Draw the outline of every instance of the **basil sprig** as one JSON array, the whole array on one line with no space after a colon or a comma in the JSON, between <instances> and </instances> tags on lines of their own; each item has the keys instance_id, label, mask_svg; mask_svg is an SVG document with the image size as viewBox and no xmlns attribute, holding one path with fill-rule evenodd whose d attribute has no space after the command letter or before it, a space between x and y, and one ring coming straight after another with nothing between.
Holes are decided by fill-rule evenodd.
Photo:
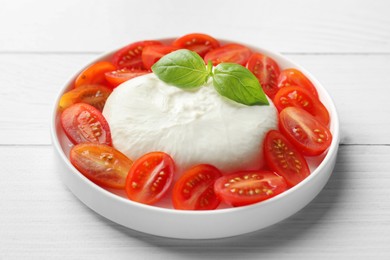
<instances>
[{"instance_id":1,"label":"basil sprig","mask_svg":"<svg viewBox=\"0 0 390 260\"><path fill-rule=\"evenodd\" d=\"M202 58L195 52L183 49L175 51L164 56L156 63L152 66L152 70L157 76L161 80L171 85L185 89L200 87L206 83L211 76L213 80L213 85L219 94L244 105L268 105L269 103L257 78L246 68L238 64L230 63L221 63L213 69L211 61L206 67Z\"/></svg>"}]
</instances>

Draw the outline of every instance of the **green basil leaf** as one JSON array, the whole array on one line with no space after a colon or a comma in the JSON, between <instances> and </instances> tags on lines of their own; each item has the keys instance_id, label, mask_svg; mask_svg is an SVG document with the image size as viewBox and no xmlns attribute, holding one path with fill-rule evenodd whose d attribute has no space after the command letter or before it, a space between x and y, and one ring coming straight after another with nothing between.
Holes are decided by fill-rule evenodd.
<instances>
[{"instance_id":1,"label":"green basil leaf","mask_svg":"<svg viewBox=\"0 0 390 260\"><path fill-rule=\"evenodd\" d=\"M171 85L181 88L193 88L201 86L205 84L211 72L208 71L202 58L195 52L183 49L175 51L164 56L157 62L152 66L152 70L157 76L161 80Z\"/></svg>"},{"instance_id":2,"label":"green basil leaf","mask_svg":"<svg viewBox=\"0 0 390 260\"><path fill-rule=\"evenodd\" d=\"M213 76L213 84L215 88L221 95L226 97L239 103L247 105L269 105L268 99L264 93L262 88L258 80L249 70L242 66L238 64L228 63L221 63L214 69Z\"/></svg>"}]
</instances>

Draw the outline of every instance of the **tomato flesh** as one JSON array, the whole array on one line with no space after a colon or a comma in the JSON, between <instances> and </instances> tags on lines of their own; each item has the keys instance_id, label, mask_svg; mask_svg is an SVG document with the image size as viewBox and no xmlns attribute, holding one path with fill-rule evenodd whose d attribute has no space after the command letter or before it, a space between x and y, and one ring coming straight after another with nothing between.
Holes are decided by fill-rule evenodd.
<instances>
[{"instance_id":1,"label":"tomato flesh","mask_svg":"<svg viewBox=\"0 0 390 260\"><path fill-rule=\"evenodd\" d=\"M288 140L293 144L305 155L310 156L314 156L322 154L330 145L332 140L332 136L328 128L314 117L306 111L302 109L293 107L289 107L282 110L280 114L280 118L279 123L281 132L285 135Z\"/></svg>"},{"instance_id":2,"label":"tomato flesh","mask_svg":"<svg viewBox=\"0 0 390 260\"><path fill-rule=\"evenodd\" d=\"M223 62L236 63L245 66L248 60L252 53L250 49L242 45L238 44L232 44L234 43L230 44L227 44L218 48L214 49L210 51L205 55L204 60L206 64L210 61L212 61L213 65L215 66Z\"/></svg>"},{"instance_id":3,"label":"tomato flesh","mask_svg":"<svg viewBox=\"0 0 390 260\"><path fill-rule=\"evenodd\" d=\"M287 184L283 177L269 171L260 170L256 171L239 172L219 178L215 183L215 191L220 198L225 202L233 206L241 206L253 204L273 197L283 192L287 189Z\"/></svg>"},{"instance_id":4,"label":"tomato flesh","mask_svg":"<svg viewBox=\"0 0 390 260\"><path fill-rule=\"evenodd\" d=\"M112 91L108 88L101 85L85 85L78 88L73 89L70 91L63 94L59 102L59 106L60 110L64 110L74 104L79 103L85 103L93 106L100 111L102 111L104 107L106 101L108 97Z\"/></svg>"},{"instance_id":5,"label":"tomato flesh","mask_svg":"<svg viewBox=\"0 0 390 260\"><path fill-rule=\"evenodd\" d=\"M308 91L300 87L296 86L285 87L280 89L277 93L274 99L274 103L278 110L281 111L287 107L295 107L304 109L321 122L326 125L328 125L330 120L329 114L326 108L319 99L314 96Z\"/></svg>"},{"instance_id":6,"label":"tomato flesh","mask_svg":"<svg viewBox=\"0 0 390 260\"><path fill-rule=\"evenodd\" d=\"M145 46L154 45L162 45L162 43L161 42L152 40L153 41L142 41L133 43L128 45L117 51L114 55L112 60L115 66L116 65L119 69L123 68L132 69L139 69L143 70L145 69L144 65L142 61L142 55L143 49Z\"/></svg>"},{"instance_id":7,"label":"tomato flesh","mask_svg":"<svg viewBox=\"0 0 390 260\"><path fill-rule=\"evenodd\" d=\"M72 143L77 144L86 142L103 144L110 145L112 144L111 135L110 129L108 124L101 112L94 107L87 104L81 103L77 103L64 110L61 115L61 124L63 128L65 133Z\"/></svg>"},{"instance_id":8,"label":"tomato flesh","mask_svg":"<svg viewBox=\"0 0 390 260\"><path fill-rule=\"evenodd\" d=\"M281 88L291 86L298 86L303 88L307 90L314 96L318 98L318 93L315 87L312 83L302 72L298 70L293 68L282 70L278 78L278 88Z\"/></svg>"},{"instance_id":9,"label":"tomato flesh","mask_svg":"<svg viewBox=\"0 0 390 260\"><path fill-rule=\"evenodd\" d=\"M277 81L280 71L278 64L271 58L265 55L258 53L253 53L250 57L247 63L247 67L258 79L264 91L268 97L273 98L278 90Z\"/></svg>"},{"instance_id":10,"label":"tomato flesh","mask_svg":"<svg viewBox=\"0 0 390 260\"><path fill-rule=\"evenodd\" d=\"M203 58L206 54L209 51L219 47L220 45L219 41L212 37L208 35L199 33L194 33L192 34L188 34L181 37L175 40L172 44L175 47L188 49L196 52Z\"/></svg>"},{"instance_id":11,"label":"tomato flesh","mask_svg":"<svg viewBox=\"0 0 390 260\"><path fill-rule=\"evenodd\" d=\"M153 152L145 155L136 160L130 170L126 182L126 191L129 199L138 202L151 205L155 203L162 198L169 188L172 182L175 166L173 159L168 154L161 152Z\"/></svg>"},{"instance_id":12,"label":"tomato flesh","mask_svg":"<svg viewBox=\"0 0 390 260\"><path fill-rule=\"evenodd\" d=\"M116 70L116 68L112 63L105 61L102 61L95 63L88 67L83 71L79 74L75 81L75 88L77 88L81 86L95 84L107 85L108 81L107 83L105 76L105 73L111 71Z\"/></svg>"},{"instance_id":13,"label":"tomato flesh","mask_svg":"<svg viewBox=\"0 0 390 260\"><path fill-rule=\"evenodd\" d=\"M155 45L151 45L149 46L145 46L142 53L142 60L145 68L149 70L160 58L169 53L179 49L175 47L171 46Z\"/></svg>"},{"instance_id":14,"label":"tomato flesh","mask_svg":"<svg viewBox=\"0 0 390 260\"><path fill-rule=\"evenodd\" d=\"M216 179L222 176L221 172L212 165L202 164L193 167L186 171L174 185L172 199L174 208L184 210L211 210L216 208L220 204L220 199L216 195L214 191L214 183Z\"/></svg>"},{"instance_id":15,"label":"tomato flesh","mask_svg":"<svg viewBox=\"0 0 390 260\"><path fill-rule=\"evenodd\" d=\"M132 164L131 160L113 147L101 144L84 143L76 145L70 150L70 161L82 174L95 183L101 186L111 188L120 189L124 189L128 172Z\"/></svg>"},{"instance_id":16,"label":"tomato flesh","mask_svg":"<svg viewBox=\"0 0 390 260\"><path fill-rule=\"evenodd\" d=\"M298 149L293 146L280 132L275 130L270 130L267 134L265 139L263 148L264 150L264 156L266 163L271 170L284 177L287 183L290 187L294 186L300 182L304 179L310 174L310 170L307 163L305 159Z\"/></svg>"},{"instance_id":17,"label":"tomato flesh","mask_svg":"<svg viewBox=\"0 0 390 260\"><path fill-rule=\"evenodd\" d=\"M128 69L125 68L121 69L105 73L105 76L111 87L114 88L130 79L140 76L150 73L150 72L146 70Z\"/></svg>"}]
</instances>

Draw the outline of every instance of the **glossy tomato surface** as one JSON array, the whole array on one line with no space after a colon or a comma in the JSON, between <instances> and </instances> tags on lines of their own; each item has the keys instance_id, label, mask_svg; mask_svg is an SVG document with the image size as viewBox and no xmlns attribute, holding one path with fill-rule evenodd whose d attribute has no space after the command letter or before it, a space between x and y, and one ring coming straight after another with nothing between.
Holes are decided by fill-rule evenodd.
<instances>
[{"instance_id":1,"label":"glossy tomato surface","mask_svg":"<svg viewBox=\"0 0 390 260\"><path fill-rule=\"evenodd\" d=\"M140 76L150 73L150 71L137 69L128 69L124 68L122 69L121 69L105 73L105 75L106 79L111 87L114 88L130 79Z\"/></svg>"},{"instance_id":2,"label":"glossy tomato surface","mask_svg":"<svg viewBox=\"0 0 390 260\"><path fill-rule=\"evenodd\" d=\"M115 67L112 63L105 61L100 61L93 64L87 68L79 74L75 81L75 88L86 85L98 84L103 85L107 85L108 81L107 83L105 76L105 73L111 71L116 70L116 65Z\"/></svg>"},{"instance_id":3,"label":"glossy tomato surface","mask_svg":"<svg viewBox=\"0 0 390 260\"><path fill-rule=\"evenodd\" d=\"M219 47L220 45L219 41L214 38L211 36L204 34L198 33L194 33L192 34L188 34L181 37L175 40L172 45L175 47L189 49L189 50L197 52L201 57L204 57L209 51Z\"/></svg>"},{"instance_id":4,"label":"glossy tomato surface","mask_svg":"<svg viewBox=\"0 0 390 260\"><path fill-rule=\"evenodd\" d=\"M299 108L289 107L282 110L280 114L280 118L279 123L281 132L287 137L287 139L305 155L310 156L314 156L322 154L330 146L332 139L332 135L328 128L310 114L304 110Z\"/></svg>"},{"instance_id":5,"label":"glossy tomato surface","mask_svg":"<svg viewBox=\"0 0 390 260\"><path fill-rule=\"evenodd\" d=\"M218 48L214 49L210 51L205 55L204 60L206 64L210 61L212 61L212 64L215 66L223 62L232 63L236 63L245 66L248 60L252 53L250 49L248 47L238 44L230 43L232 44L227 44Z\"/></svg>"},{"instance_id":6,"label":"glossy tomato surface","mask_svg":"<svg viewBox=\"0 0 390 260\"><path fill-rule=\"evenodd\" d=\"M299 70L294 68L290 68L288 69L282 70L278 78L278 88L281 88L291 86L298 86L303 88L307 90L313 95L318 98L318 94L316 89L312 82Z\"/></svg>"},{"instance_id":7,"label":"glossy tomato surface","mask_svg":"<svg viewBox=\"0 0 390 260\"><path fill-rule=\"evenodd\" d=\"M86 143L75 145L70 152L70 161L82 174L95 183L104 187L120 189L124 189L127 176L132 163L132 161L122 153L110 146L99 144Z\"/></svg>"},{"instance_id":8,"label":"glossy tomato surface","mask_svg":"<svg viewBox=\"0 0 390 260\"><path fill-rule=\"evenodd\" d=\"M142 61L144 65L145 69L149 70L160 58L169 53L179 49L179 48L173 46L157 45L151 45L149 46L145 46L142 53Z\"/></svg>"},{"instance_id":9,"label":"glossy tomato surface","mask_svg":"<svg viewBox=\"0 0 390 260\"><path fill-rule=\"evenodd\" d=\"M126 191L129 198L134 201L146 204L153 204L161 199L165 195L171 184L175 170L175 165L173 159L168 154L161 152L151 152L141 157L135 161L129 172L126 183Z\"/></svg>"},{"instance_id":10,"label":"glossy tomato surface","mask_svg":"<svg viewBox=\"0 0 390 260\"><path fill-rule=\"evenodd\" d=\"M242 206L260 202L275 196L281 193L287 189L287 185L284 178L272 172L260 170L258 171L249 171L236 173L219 178L215 183L215 193L225 202L234 206Z\"/></svg>"},{"instance_id":11,"label":"glossy tomato surface","mask_svg":"<svg viewBox=\"0 0 390 260\"><path fill-rule=\"evenodd\" d=\"M76 144L88 142L91 143L96 143L110 145L112 144L110 128L107 122L103 116L101 112L94 107L87 104L81 103L77 103L64 110L61 115L60 121L65 133L72 143Z\"/></svg>"},{"instance_id":12,"label":"glossy tomato surface","mask_svg":"<svg viewBox=\"0 0 390 260\"><path fill-rule=\"evenodd\" d=\"M175 209L190 210L211 210L216 208L220 204L220 199L216 195L214 191L214 183L218 178L222 176L221 172L215 167L211 165L203 164L202 165L198 165L191 168L184 173L174 185L172 196L173 205Z\"/></svg>"}]
</instances>

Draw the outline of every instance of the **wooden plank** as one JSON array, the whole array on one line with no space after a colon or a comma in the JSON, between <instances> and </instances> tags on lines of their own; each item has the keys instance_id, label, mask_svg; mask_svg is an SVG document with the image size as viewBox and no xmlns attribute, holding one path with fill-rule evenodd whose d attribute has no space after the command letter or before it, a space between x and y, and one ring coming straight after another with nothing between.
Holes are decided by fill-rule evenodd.
<instances>
[{"instance_id":1,"label":"wooden plank","mask_svg":"<svg viewBox=\"0 0 390 260\"><path fill-rule=\"evenodd\" d=\"M124 45L133 41L171 36L178 36L193 32L204 32L220 38L231 38L272 48L280 51L299 52L390 52L390 18L388 14L390 4L387 0L365 1L344 0L340 1L322 1L316 0L284 1L280 0L272 1L252 1L238 5L236 0L200 0L189 8L187 1L173 0L168 2L155 0L135 1L116 0L110 1L98 1L88 0L80 2L76 0L58 1L41 0L32 2L27 0L14 0L2 5L0 11L0 51L83 51L103 51Z\"/></svg>"},{"instance_id":2,"label":"wooden plank","mask_svg":"<svg viewBox=\"0 0 390 260\"><path fill-rule=\"evenodd\" d=\"M122 227L103 218L93 212L77 200L59 180L59 170L53 160L54 152L50 146L16 146L8 147L0 146L0 155L2 159L2 173L0 204L0 259L20 259L60 258L105 259L109 257L119 258L146 259L154 258L163 259L197 259L201 258L214 259L226 258L231 259L327 259L334 257L341 259L360 259L371 257L387 260L390 256L390 202L388 198L388 189L390 182L388 171L390 164L389 158L390 146L355 146L341 146L335 171L325 189L307 207L288 219L264 230L241 236L226 239L191 241L160 238L144 234Z\"/></svg>"},{"instance_id":3,"label":"wooden plank","mask_svg":"<svg viewBox=\"0 0 390 260\"><path fill-rule=\"evenodd\" d=\"M67 79L96 56L96 54L0 54L0 71L9 71L0 75L0 131L0 144L50 144L49 128L50 116L54 100L60 89ZM341 126L343 134L342 143L347 144L390 144L390 117L386 116L390 113L390 107L386 105L388 101L388 89L390 85L390 78L386 77L390 63L389 55L307 55L287 54L287 56L302 65L320 80L334 99L340 115Z\"/></svg>"}]
</instances>

